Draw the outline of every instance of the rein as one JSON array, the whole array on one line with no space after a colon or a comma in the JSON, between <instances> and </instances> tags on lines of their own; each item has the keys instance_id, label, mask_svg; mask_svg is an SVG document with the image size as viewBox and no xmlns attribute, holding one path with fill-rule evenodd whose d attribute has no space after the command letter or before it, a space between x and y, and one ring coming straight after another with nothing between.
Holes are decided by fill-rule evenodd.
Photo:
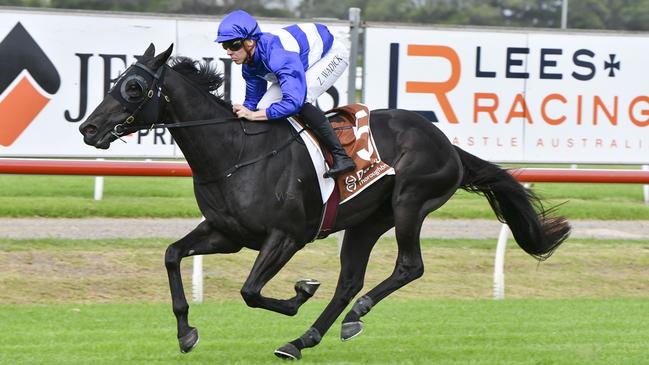
<instances>
[{"instance_id":1,"label":"rein","mask_svg":"<svg viewBox=\"0 0 649 365\"><path fill-rule=\"evenodd\" d=\"M155 128L167 128L165 129L188 127L209 125L216 124L223 124L235 121L241 121L241 119L236 117L228 117L224 118L219 118L207 119L173 123L153 123L149 126L141 125L131 125L127 122L116 125L111 133L119 138L125 134L141 130L151 130Z\"/></svg>"},{"instance_id":2,"label":"rein","mask_svg":"<svg viewBox=\"0 0 649 365\"><path fill-rule=\"evenodd\" d=\"M151 120L158 120L163 106L162 102L171 103L171 99L162 92L162 82L164 78L164 70L166 65L161 67L156 71L138 62L130 73L126 73L118 82L109 93L115 97L130 114L123 122L116 125L110 133L122 141L121 137L126 134L146 129L163 128L169 129L222 124L239 121L245 137L248 133L245 128L243 119L236 117L215 118L172 123L158 122L146 123L138 122L135 118L147 118ZM214 181L230 177L241 168L261 161L267 158L275 156L294 142L298 141L298 137L305 130L304 128L296 133L292 132L292 137L273 150L249 160L237 163L218 177ZM130 101L124 91L124 82L133 79L137 81L145 95L141 100ZM151 78L149 89L144 93L146 82L145 78ZM154 106L155 110L147 107L148 101L155 101ZM245 147L243 142L239 156L241 156ZM143 111L148 115L143 116L139 115ZM155 117L149 114L155 111Z\"/></svg>"},{"instance_id":3,"label":"rein","mask_svg":"<svg viewBox=\"0 0 649 365\"><path fill-rule=\"evenodd\" d=\"M123 135L146 129L151 130L155 128L168 128L166 129L209 125L216 124L223 124L240 120L240 118L232 117L226 117L228 118L215 119L217 118L211 119L197 120L185 122L169 123L153 123L149 126L142 125L138 126L128 124L127 122L118 124L113 128L112 134L119 138Z\"/></svg>"}]
</instances>

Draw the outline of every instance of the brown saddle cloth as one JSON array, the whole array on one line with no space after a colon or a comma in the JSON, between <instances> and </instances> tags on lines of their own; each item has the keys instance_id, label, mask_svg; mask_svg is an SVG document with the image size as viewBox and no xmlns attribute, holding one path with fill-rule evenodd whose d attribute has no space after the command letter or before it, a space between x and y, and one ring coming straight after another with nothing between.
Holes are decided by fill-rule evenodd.
<instances>
[{"instance_id":1,"label":"brown saddle cloth","mask_svg":"<svg viewBox=\"0 0 649 365\"><path fill-rule=\"evenodd\" d=\"M394 174L393 168L382 161L373 139L370 128L369 108L362 104L352 104L333 109L326 113L340 141L347 153L355 161L356 169L348 173L340 175L337 179L337 185L340 191L340 204L348 201L382 177L389 174Z\"/></svg>"},{"instance_id":2,"label":"brown saddle cloth","mask_svg":"<svg viewBox=\"0 0 649 365\"><path fill-rule=\"evenodd\" d=\"M314 239L327 237L330 233L335 222L338 205L348 201L385 175L394 174L394 169L382 161L379 154L370 131L368 107L362 104L352 104L333 109L325 113L329 119L336 134L347 153L354 161L356 165L356 170L337 176L336 185L333 192L324 206L319 227L316 231ZM321 148L327 163L330 167L334 161L330 152ZM313 139L317 142L317 138L307 129L307 133L311 134ZM299 123L303 125L302 121L295 119Z\"/></svg>"}]
</instances>

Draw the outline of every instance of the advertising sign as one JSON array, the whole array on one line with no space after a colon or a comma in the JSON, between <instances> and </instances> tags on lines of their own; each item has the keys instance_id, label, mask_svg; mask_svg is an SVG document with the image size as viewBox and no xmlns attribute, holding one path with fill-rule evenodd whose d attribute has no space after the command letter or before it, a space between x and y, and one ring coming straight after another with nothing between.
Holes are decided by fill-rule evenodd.
<instances>
[{"instance_id":1,"label":"advertising sign","mask_svg":"<svg viewBox=\"0 0 649 365\"><path fill-rule=\"evenodd\" d=\"M218 92L235 103L243 102L245 89L240 67L232 63L223 48L214 42L220 18L165 17L130 14L72 13L18 10L8 10L0 13L0 137L0 156L77 157L183 157L168 131L163 129L146 130L124 137L126 144L116 140L108 150L99 150L84 144L77 127L88 117L123 71L136 61L136 56L141 55L151 42L156 46L156 53L160 53L174 43L174 55L213 62L226 78L225 86ZM323 109L330 108L347 99L347 74L345 73L330 91L317 101ZM348 24L327 24L334 35L349 46ZM270 31L290 24L260 20L260 26L263 31Z\"/></svg>"},{"instance_id":2,"label":"advertising sign","mask_svg":"<svg viewBox=\"0 0 649 365\"><path fill-rule=\"evenodd\" d=\"M514 31L369 27L366 31L364 89L365 102L372 108L398 108L419 111L443 130L454 144L485 159L502 162L628 163L649 163L649 52L649 34L641 35L614 33L576 33L532 31Z\"/></svg>"}]
</instances>

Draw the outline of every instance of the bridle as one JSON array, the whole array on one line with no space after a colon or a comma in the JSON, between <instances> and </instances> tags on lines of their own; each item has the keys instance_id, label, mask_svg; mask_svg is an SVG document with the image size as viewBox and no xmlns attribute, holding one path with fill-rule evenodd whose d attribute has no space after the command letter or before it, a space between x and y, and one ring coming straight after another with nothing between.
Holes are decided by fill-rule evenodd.
<instances>
[{"instance_id":1,"label":"bridle","mask_svg":"<svg viewBox=\"0 0 649 365\"><path fill-rule=\"evenodd\" d=\"M164 64L155 70L137 61L122 74L108 94L118 101L129 115L123 122L117 124L110 133L118 138L139 130L158 128L174 128L226 123L241 120L236 117L231 117L189 121L177 123L165 123L160 121L160 114L165 105L171 102L169 96L164 93L162 89L165 72L168 66Z\"/></svg>"},{"instance_id":2,"label":"bridle","mask_svg":"<svg viewBox=\"0 0 649 365\"><path fill-rule=\"evenodd\" d=\"M162 83L166 67L162 66L155 70L153 70L144 64L137 62L127 69L108 93L110 95L118 101L129 115L123 122L116 125L111 132L115 137L119 138L124 135L142 129L146 129L145 125L150 125L154 124L158 121L161 110L164 105L163 100L167 103L170 101L169 96L162 94Z\"/></svg>"}]
</instances>

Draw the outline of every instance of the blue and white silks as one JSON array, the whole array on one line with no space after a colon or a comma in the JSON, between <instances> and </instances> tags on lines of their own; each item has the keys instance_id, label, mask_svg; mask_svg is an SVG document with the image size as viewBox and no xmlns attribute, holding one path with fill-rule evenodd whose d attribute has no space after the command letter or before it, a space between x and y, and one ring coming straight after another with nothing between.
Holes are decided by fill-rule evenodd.
<instances>
[{"instance_id":1,"label":"blue and white silks","mask_svg":"<svg viewBox=\"0 0 649 365\"><path fill-rule=\"evenodd\" d=\"M312 23L292 25L269 33L262 33L258 40L252 63L243 65L242 73L246 83L246 96L243 105L252 110L265 109L268 119L277 119L296 114L305 102L314 103L316 99L330 88L346 69L348 62L348 52L345 46L335 39L325 25Z\"/></svg>"}]
</instances>

